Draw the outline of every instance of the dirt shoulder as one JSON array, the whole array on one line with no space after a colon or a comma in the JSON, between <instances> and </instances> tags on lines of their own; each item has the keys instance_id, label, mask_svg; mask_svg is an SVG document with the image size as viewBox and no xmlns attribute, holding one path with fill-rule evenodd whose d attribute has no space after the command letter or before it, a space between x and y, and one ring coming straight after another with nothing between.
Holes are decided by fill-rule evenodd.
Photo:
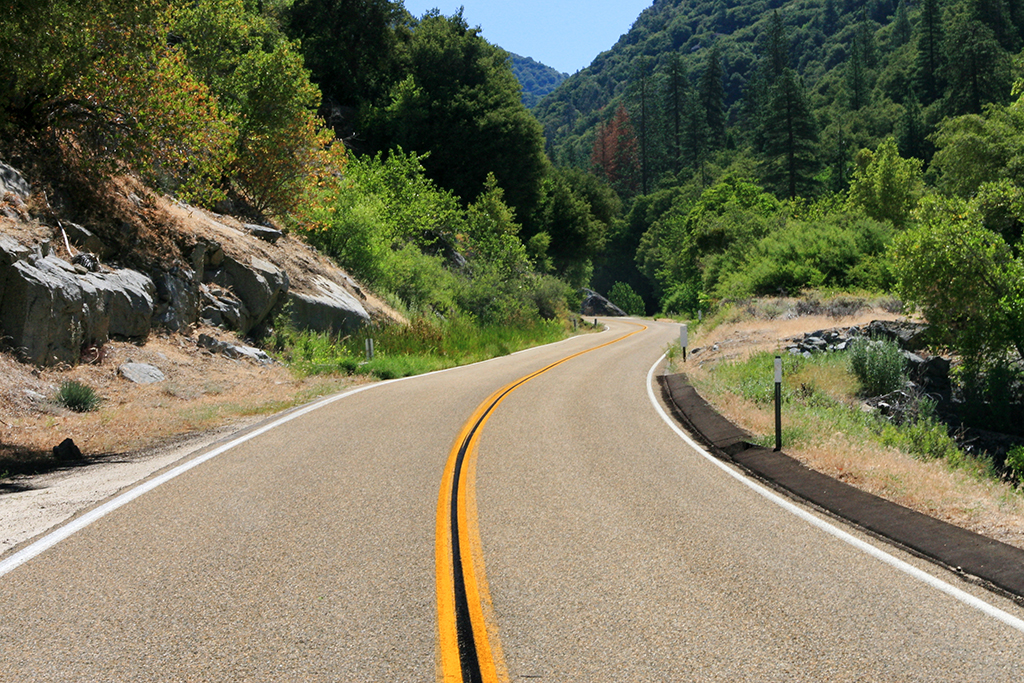
<instances>
[{"instance_id":1,"label":"dirt shoulder","mask_svg":"<svg viewBox=\"0 0 1024 683\"><path fill-rule=\"evenodd\" d=\"M195 341L203 333L239 343L231 334L215 328L199 328L187 334L153 334L145 344L112 341L105 345L103 358L71 368L33 368L0 353L0 555L138 481L217 440L281 410L354 385L367 379L342 376L299 378L279 363L261 364L245 359L234 359L202 349ZM103 399L98 411L75 413L60 406L52 399L62 381L75 380L92 387ZM118 368L127 361L155 365L167 379L150 385L135 384L119 374ZM57 462L51 449L70 437L85 455L82 461Z\"/></svg>"},{"instance_id":2,"label":"dirt shoulder","mask_svg":"<svg viewBox=\"0 0 1024 683\"><path fill-rule=\"evenodd\" d=\"M962 469L952 469L944 462L918 460L893 448L854 438L821 424L816 437L798 447L786 447L785 452L813 469L880 497L1019 548L1024 548L1024 494L1007 483L977 477ZM691 348L700 347L699 353L691 356L683 370L698 388L719 363L744 359L760 351L784 351L786 340L819 330L865 324L878 319L896 320L901 318L876 307L840 319L818 315L776 320L749 319L722 324L706 332L691 334ZM774 414L771 409L755 404L729 391L718 395L701 393L721 414L748 432L765 435L774 433Z\"/></svg>"}]
</instances>

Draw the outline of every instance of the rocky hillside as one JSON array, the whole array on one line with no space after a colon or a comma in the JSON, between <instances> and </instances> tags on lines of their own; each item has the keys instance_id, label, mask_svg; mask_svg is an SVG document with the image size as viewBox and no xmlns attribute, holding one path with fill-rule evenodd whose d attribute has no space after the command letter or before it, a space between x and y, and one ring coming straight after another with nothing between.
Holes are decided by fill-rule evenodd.
<instances>
[{"instance_id":1,"label":"rocky hillside","mask_svg":"<svg viewBox=\"0 0 1024 683\"><path fill-rule=\"evenodd\" d=\"M110 338L144 341L153 330L183 331L202 323L236 332L241 337L260 337L279 313L286 312L298 327L347 333L374 319L397 319L396 314L327 259L300 241L271 226L246 223L229 215L204 211L150 191L132 179L120 179L100 187L36 185L20 171L3 163L0 168L0 324L6 346L24 361L41 366L77 364L82 358L99 353Z\"/></svg>"}]
</instances>

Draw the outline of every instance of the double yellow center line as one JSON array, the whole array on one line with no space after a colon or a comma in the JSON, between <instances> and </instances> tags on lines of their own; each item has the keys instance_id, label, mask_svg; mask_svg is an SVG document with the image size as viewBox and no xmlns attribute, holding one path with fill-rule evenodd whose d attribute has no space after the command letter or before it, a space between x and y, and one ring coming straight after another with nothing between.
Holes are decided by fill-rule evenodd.
<instances>
[{"instance_id":1,"label":"double yellow center line","mask_svg":"<svg viewBox=\"0 0 1024 683\"><path fill-rule=\"evenodd\" d=\"M440 489L437 513L435 554L440 658L440 676L445 683L497 683L509 680L494 626L478 528L475 492L475 471L477 450L481 430L495 410L508 395L527 382L576 357L619 342L648 328L639 324L640 329L608 342L566 357L512 382L493 393L479 405L461 430L447 460Z\"/></svg>"}]
</instances>

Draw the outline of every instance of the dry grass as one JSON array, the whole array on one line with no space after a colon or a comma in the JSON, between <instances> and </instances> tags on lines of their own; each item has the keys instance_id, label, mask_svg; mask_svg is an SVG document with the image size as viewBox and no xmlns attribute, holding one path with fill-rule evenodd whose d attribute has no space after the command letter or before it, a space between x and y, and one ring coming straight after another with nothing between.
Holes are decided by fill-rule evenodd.
<instances>
[{"instance_id":1,"label":"dry grass","mask_svg":"<svg viewBox=\"0 0 1024 683\"><path fill-rule=\"evenodd\" d=\"M194 340L200 332L225 337L223 331L208 328L195 331L190 335L154 335L142 346L124 342L107 343L101 361L68 369L36 369L17 362L6 354L0 354L0 473L43 470L53 466L51 449L65 438L71 437L87 457L118 455L153 447L190 434L278 411L364 380L345 376L325 376L299 379L281 364L263 366L244 360L234 360L199 348ZM77 413L62 408L51 399L60 383L71 378L92 387L103 399L98 411ZM155 365L166 375L166 381L149 385L136 385L117 374L119 365L131 361Z\"/></svg>"},{"instance_id":2,"label":"dry grass","mask_svg":"<svg viewBox=\"0 0 1024 683\"><path fill-rule=\"evenodd\" d=\"M785 447L786 452L811 468L886 499L1017 547L1024 548L1024 494L1008 484L977 476L969 471L952 469L944 462L919 460L895 449L837 431L827 424L793 424L783 415L783 430L798 426L804 434L799 445ZM771 405L759 405L730 391L715 378L714 366L725 361L742 360L759 351L775 351L784 348L786 339L816 330L862 324L878 319L893 319L897 317L877 308L840 320L816 315L788 320L742 320L723 324L703 334L699 330L691 344L703 348L683 368L704 397L733 422L755 435L774 434L774 414ZM848 402L852 387L843 383L856 380L837 378L835 374L816 376L824 370L807 368L806 375L789 378L793 383L812 383L835 399Z\"/></svg>"}]
</instances>

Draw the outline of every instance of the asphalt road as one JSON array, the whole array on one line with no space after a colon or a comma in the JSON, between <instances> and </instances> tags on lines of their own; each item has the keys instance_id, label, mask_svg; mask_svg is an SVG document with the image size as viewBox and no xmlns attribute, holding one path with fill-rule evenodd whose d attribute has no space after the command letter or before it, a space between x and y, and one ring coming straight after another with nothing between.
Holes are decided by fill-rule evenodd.
<instances>
[{"instance_id":1,"label":"asphalt road","mask_svg":"<svg viewBox=\"0 0 1024 683\"><path fill-rule=\"evenodd\" d=\"M471 505L467 524L499 678L557 681L698 681L723 680L1018 681L1024 668L1024 633L810 525L743 484L690 448L660 417L648 397L648 371L678 332L676 325L650 324L647 330L564 362L521 384L501 400L480 430L467 479ZM439 609L442 481L463 426L492 393L556 361L639 329L623 321L610 321L610 330L477 365L378 386L333 401L239 444L138 497L0 576L0 681L427 681L459 675L442 669ZM1024 609L869 538L870 543L1021 620Z\"/></svg>"}]
</instances>

